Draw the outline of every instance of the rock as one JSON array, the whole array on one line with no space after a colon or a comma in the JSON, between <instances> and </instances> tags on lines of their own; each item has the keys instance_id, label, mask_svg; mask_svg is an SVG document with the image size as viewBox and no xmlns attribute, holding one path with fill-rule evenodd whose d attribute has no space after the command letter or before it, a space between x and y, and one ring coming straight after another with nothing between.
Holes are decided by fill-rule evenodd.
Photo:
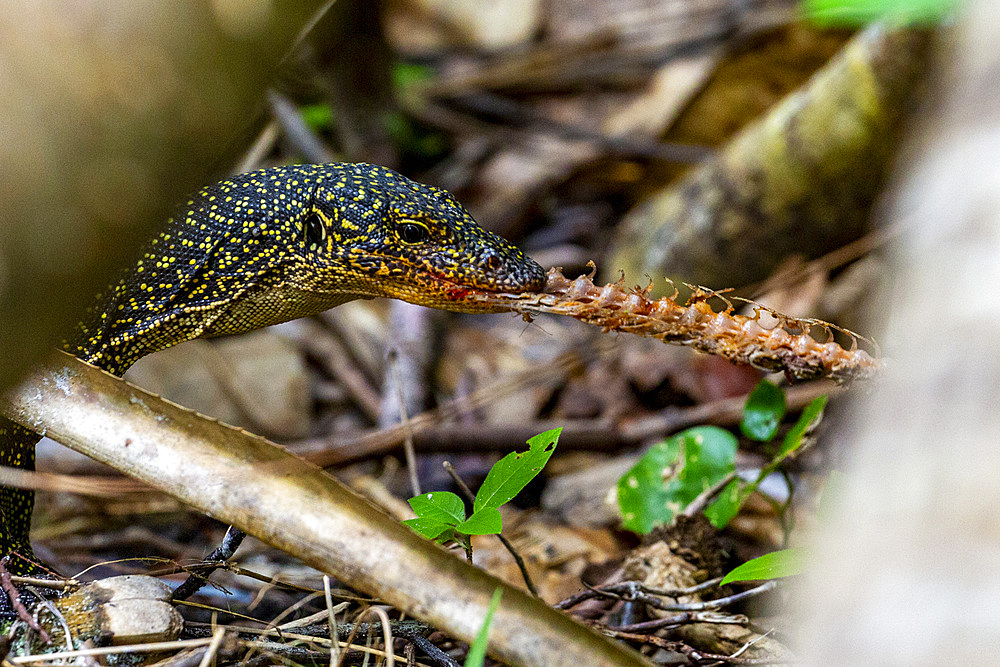
<instances>
[{"instance_id":1,"label":"rock","mask_svg":"<svg viewBox=\"0 0 1000 667\"><path fill-rule=\"evenodd\" d=\"M123 575L89 583L55 603L65 617L74 637L79 640L98 637L100 642L120 645L177 640L183 627L183 619L169 601L172 590L159 579L143 575Z\"/></svg>"}]
</instances>

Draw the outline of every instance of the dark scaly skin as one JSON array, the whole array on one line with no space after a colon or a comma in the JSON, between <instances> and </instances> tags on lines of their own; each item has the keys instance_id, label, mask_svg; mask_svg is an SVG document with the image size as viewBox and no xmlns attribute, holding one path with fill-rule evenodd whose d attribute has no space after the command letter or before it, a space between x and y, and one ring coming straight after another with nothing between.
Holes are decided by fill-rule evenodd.
<instances>
[{"instance_id":1,"label":"dark scaly skin","mask_svg":"<svg viewBox=\"0 0 1000 667\"><path fill-rule=\"evenodd\" d=\"M194 338L240 333L327 310L354 298L385 296L442 309L471 312L485 309L464 300L471 290L526 291L541 289L546 279L541 267L505 240L481 228L447 191L419 184L387 169L363 163L280 167L244 174L205 188L193 197L145 248L141 259L101 296L63 346L65 350L118 376L142 356ZM33 503L32 491L0 487L0 552L13 555L7 569L15 573L33 572L28 532ZM0 464L33 470L38 435L0 416Z\"/></svg>"}]
</instances>

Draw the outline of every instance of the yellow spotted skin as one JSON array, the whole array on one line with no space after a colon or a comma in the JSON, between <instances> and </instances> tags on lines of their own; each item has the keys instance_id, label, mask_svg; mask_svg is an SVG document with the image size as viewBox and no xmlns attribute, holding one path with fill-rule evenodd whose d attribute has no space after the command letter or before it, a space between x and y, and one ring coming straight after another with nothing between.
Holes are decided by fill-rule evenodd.
<instances>
[{"instance_id":1,"label":"yellow spotted skin","mask_svg":"<svg viewBox=\"0 0 1000 667\"><path fill-rule=\"evenodd\" d=\"M484 309L465 300L470 291L531 291L541 289L546 278L541 267L508 242L478 226L449 192L414 182L389 169L366 164L329 164L280 167L244 174L205 188L189 200L145 247L139 260L99 298L62 348L118 376L142 356L194 338L239 333L323 311L353 298L387 296L437 308L470 312ZM31 571L28 531L33 504L33 492L0 487L0 552L13 556L7 568L16 573ZM0 464L33 470L36 434L0 417Z\"/></svg>"}]
</instances>

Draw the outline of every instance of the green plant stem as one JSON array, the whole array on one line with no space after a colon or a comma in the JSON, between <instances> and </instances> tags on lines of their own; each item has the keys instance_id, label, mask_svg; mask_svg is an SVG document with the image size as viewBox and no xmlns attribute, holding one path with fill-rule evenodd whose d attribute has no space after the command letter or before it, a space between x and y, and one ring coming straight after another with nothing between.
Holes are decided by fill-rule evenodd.
<instances>
[{"instance_id":1,"label":"green plant stem","mask_svg":"<svg viewBox=\"0 0 1000 667\"><path fill-rule=\"evenodd\" d=\"M501 534L497 532L496 536L512 556L520 570L526 586L531 594L536 597L540 597L530 577L523 559L516 550L510 541ZM462 494L469 503L474 502L475 495L458 475L453 465L446 460L442 465L456 484ZM471 541L470 539L468 552L469 558L471 563Z\"/></svg>"}]
</instances>

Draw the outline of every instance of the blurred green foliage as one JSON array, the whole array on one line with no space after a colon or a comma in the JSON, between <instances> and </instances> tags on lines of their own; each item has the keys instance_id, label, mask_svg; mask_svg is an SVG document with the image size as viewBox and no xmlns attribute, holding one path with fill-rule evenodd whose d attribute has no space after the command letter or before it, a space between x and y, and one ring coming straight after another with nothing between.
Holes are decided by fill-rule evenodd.
<instances>
[{"instance_id":1,"label":"blurred green foliage","mask_svg":"<svg viewBox=\"0 0 1000 667\"><path fill-rule=\"evenodd\" d=\"M823 26L858 26L877 21L885 21L896 24L933 25L949 18L958 7L958 0L803 0L801 4L804 15L813 22Z\"/></svg>"}]
</instances>

